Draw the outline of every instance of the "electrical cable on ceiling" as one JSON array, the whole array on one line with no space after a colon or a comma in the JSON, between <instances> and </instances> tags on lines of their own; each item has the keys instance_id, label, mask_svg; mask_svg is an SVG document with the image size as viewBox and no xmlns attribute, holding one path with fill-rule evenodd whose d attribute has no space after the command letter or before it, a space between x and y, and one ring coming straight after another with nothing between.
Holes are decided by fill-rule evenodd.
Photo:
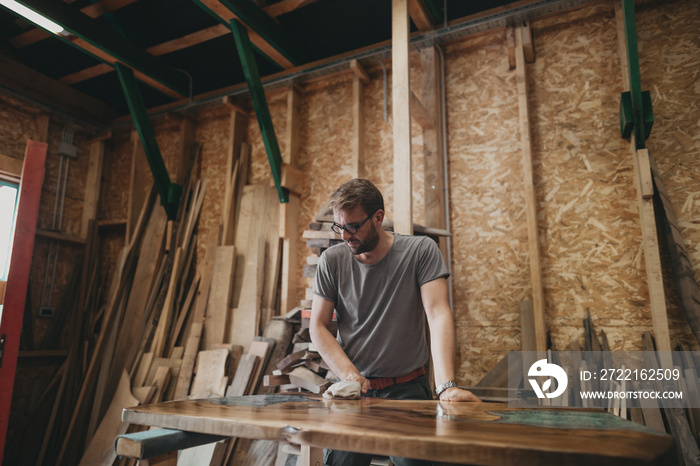
<instances>
[{"instance_id":1,"label":"electrical cable on ceiling","mask_svg":"<svg viewBox=\"0 0 700 466\"><path fill-rule=\"evenodd\" d=\"M177 68L176 70L184 74L188 77L189 83L189 99L190 103L194 103L193 96L193 79L190 73L182 69Z\"/></svg>"}]
</instances>

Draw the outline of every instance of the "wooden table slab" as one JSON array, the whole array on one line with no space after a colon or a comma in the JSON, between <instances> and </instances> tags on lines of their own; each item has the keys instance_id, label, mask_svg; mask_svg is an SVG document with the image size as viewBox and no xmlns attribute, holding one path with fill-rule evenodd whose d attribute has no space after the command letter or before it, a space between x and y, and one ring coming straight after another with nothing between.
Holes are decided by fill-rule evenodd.
<instances>
[{"instance_id":1,"label":"wooden table slab","mask_svg":"<svg viewBox=\"0 0 700 466\"><path fill-rule=\"evenodd\" d=\"M304 446L333 448L382 455L393 455L447 462L491 465L560 464L575 465L676 464L672 437L654 432L642 426L607 413L568 409L519 409L496 403L454 403L366 398L350 401L328 400L316 395L293 394L289 395L268 395L176 401L124 409L123 422L227 436L286 441Z\"/></svg>"}]
</instances>

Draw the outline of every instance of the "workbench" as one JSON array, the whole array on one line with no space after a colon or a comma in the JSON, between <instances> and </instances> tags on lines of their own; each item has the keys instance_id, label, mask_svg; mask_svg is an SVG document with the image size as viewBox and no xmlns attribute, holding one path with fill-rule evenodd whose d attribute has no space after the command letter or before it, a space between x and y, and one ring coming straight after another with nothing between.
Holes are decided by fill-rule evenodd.
<instances>
[{"instance_id":1,"label":"workbench","mask_svg":"<svg viewBox=\"0 0 700 466\"><path fill-rule=\"evenodd\" d=\"M443 462L494 465L556 464L577 465L661 465L676 464L673 438L605 412L576 409L510 408L505 403L455 403L364 398L360 400L329 400L313 394L277 394L167 402L125 409L122 416L123 422L231 437L285 441L302 446L302 458L306 464L322 464L322 447L381 455L395 455Z\"/></svg>"}]
</instances>

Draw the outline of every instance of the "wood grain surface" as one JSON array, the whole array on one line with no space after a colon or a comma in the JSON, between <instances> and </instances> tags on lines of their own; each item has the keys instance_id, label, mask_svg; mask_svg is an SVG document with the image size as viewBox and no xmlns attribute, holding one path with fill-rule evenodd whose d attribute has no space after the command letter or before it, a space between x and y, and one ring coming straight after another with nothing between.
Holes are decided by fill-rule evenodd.
<instances>
[{"instance_id":1,"label":"wood grain surface","mask_svg":"<svg viewBox=\"0 0 700 466\"><path fill-rule=\"evenodd\" d=\"M530 464L604 465L643 464L674 464L673 439L607 413L578 410L528 409L508 408L506 404L486 403L441 403L437 401L416 401L367 398L352 401L330 400L311 394L286 394L176 401L124 409L123 420L130 423L238 437L288 441L297 444L450 462L491 465Z\"/></svg>"}]
</instances>

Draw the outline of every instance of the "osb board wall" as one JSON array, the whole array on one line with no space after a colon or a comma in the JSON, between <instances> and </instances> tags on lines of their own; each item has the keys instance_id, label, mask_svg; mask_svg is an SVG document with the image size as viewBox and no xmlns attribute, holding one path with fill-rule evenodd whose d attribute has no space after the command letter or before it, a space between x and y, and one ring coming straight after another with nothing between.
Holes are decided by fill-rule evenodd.
<instances>
[{"instance_id":1,"label":"osb board wall","mask_svg":"<svg viewBox=\"0 0 700 466\"><path fill-rule=\"evenodd\" d=\"M84 137L79 128L72 141L78 147L78 155L76 159L71 159L69 164L63 163L61 170L64 175L68 166L69 181L66 186L62 218L57 214L55 220L53 214L56 195L56 184L59 173L60 158L57 149L67 123L49 119L48 148L37 228L47 230L58 229L60 222L61 232L78 236L80 231L85 184L88 163ZM44 307L56 308L70 275L72 265L82 250L81 246L67 242L56 242L42 236L36 236L30 278L30 291L31 307L33 314L34 340L38 345L52 319L37 317L39 308L42 304L42 293ZM43 113L40 109L19 100L4 96L0 98L0 154L23 161L27 140L36 138L37 124L36 117ZM50 246L55 252L58 245L58 257L55 274L53 270L54 259L51 255L48 278L44 279Z\"/></svg>"},{"instance_id":2,"label":"osb board wall","mask_svg":"<svg viewBox=\"0 0 700 466\"><path fill-rule=\"evenodd\" d=\"M89 148L84 144L85 136L78 128L73 137L73 143L77 148L77 155L75 159L62 158L58 153L58 146L63 138L63 132L66 125L50 121L48 139L48 150L40 204L37 228L47 230L55 230L75 236L80 236L88 164ZM40 342L44 333L54 319L58 318L60 300L66 293L66 287L77 258L83 255L83 246L75 243L54 240L38 235L35 240L35 244L30 275L30 288L32 299L32 308L36 316L39 309L42 305L42 295L44 295L43 307L48 307L57 310L52 318L34 317L34 334L35 342ZM59 169L63 178L68 169L68 180L65 186L65 198L56 200L56 192ZM59 254L57 260L49 255L50 249ZM47 259L49 264L46 277ZM56 212L54 221L54 207ZM66 344L64 339L61 344Z\"/></svg>"},{"instance_id":3,"label":"osb board wall","mask_svg":"<svg viewBox=\"0 0 700 466\"><path fill-rule=\"evenodd\" d=\"M517 96L515 86L515 73L509 69L504 33L500 31L445 47L448 138L452 243L452 272L453 304L460 350L459 380L463 383L473 384L509 350L519 347L519 302L529 296L529 275L526 222L523 199L522 166L519 149Z\"/></svg>"},{"instance_id":4,"label":"osb board wall","mask_svg":"<svg viewBox=\"0 0 700 466\"><path fill-rule=\"evenodd\" d=\"M584 308L589 308L598 326L605 329L613 349L641 350L640 332L652 329L637 205L629 143L620 139L618 120L619 94L623 88L613 4L609 3L586 8L571 14L566 22L554 18L533 23L538 45L538 62L529 68L529 85L536 163L535 172L537 191L544 217L539 226L544 233L543 276L550 324L554 345L561 348L580 335L580 322ZM669 280L666 284L672 344L683 343L694 344L687 324L679 309ZM645 17L648 13L641 10L637 15L641 58L655 62L654 53L648 53L660 44L644 40L645 28L655 23L656 19ZM665 16L670 3L650 5L652 16ZM641 74L644 88L655 82L642 66ZM664 137L654 132L649 140L650 145ZM671 29L682 37L683 32L675 26ZM562 93L570 94L572 98L561 98ZM673 8L684 8L677 1ZM696 38L697 28L689 31Z\"/></svg>"},{"instance_id":5,"label":"osb board wall","mask_svg":"<svg viewBox=\"0 0 700 466\"><path fill-rule=\"evenodd\" d=\"M690 0L672 2L646 1L637 6L637 15L642 89L650 90L655 117L654 127L647 141L649 150L657 161L695 272L696 281L700 282L700 162L700 68L700 3ZM668 279L666 286L672 330L679 342L696 345L685 321L683 313L679 308L672 281Z\"/></svg>"},{"instance_id":6,"label":"osb board wall","mask_svg":"<svg viewBox=\"0 0 700 466\"><path fill-rule=\"evenodd\" d=\"M23 160L26 147L26 139L33 139L35 126L35 117L39 112L35 109L24 104L10 97L4 95L0 95L0 154L10 157Z\"/></svg>"},{"instance_id":7,"label":"osb board wall","mask_svg":"<svg viewBox=\"0 0 700 466\"><path fill-rule=\"evenodd\" d=\"M229 128L231 117L231 111L228 107L220 106L197 113L195 139L201 148L201 165L197 175L201 180L207 179L207 186L197 230L197 261L204 262L209 244L218 244L219 232L219 227L225 189L225 175L228 153Z\"/></svg>"},{"instance_id":8,"label":"osb board wall","mask_svg":"<svg viewBox=\"0 0 700 466\"><path fill-rule=\"evenodd\" d=\"M582 9L563 18L554 18L533 23L537 44L537 61L529 68L528 90L533 126L533 154L543 257L543 281L547 304L547 316L554 346L563 349L582 336L582 320L588 307L596 326L605 330L612 349L641 350L641 333L652 328L642 256L641 235L629 143L619 136L618 108L622 82L613 4Z\"/></svg>"},{"instance_id":9,"label":"osb board wall","mask_svg":"<svg viewBox=\"0 0 700 466\"><path fill-rule=\"evenodd\" d=\"M532 22L537 58L527 69L534 170L547 323L555 349L566 349L572 340L581 340L584 311L588 308L597 327L606 331L612 350L641 350L641 333L652 328L629 143L619 138L618 105L622 85L614 12L612 3L587 7L571 13ZM461 351L459 377L465 384L474 383L508 351L520 349L518 301L530 296L530 279L522 191L522 172L514 71L508 71L503 36L495 33L447 47L448 109L451 186L455 307ZM673 195L672 203L678 206L684 236L697 265L699 239L694 194L698 192L697 138L698 104L698 14L698 4L690 2L648 2L637 12L643 87L653 89L656 124L648 145L657 156ZM672 343L696 346L669 281L666 287Z\"/></svg>"},{"instance_id":10,"label":"osb board wall","mask_svg":"<svg viewBox=\"0 0 700 466\"><path fill-rule=\"evenodd\" d=\"M112 137L105 141L105 153L103 161L103 170L97 216L98 220L106 222L126 222L127 218L131 175L134 152L131 129L113 131ZM180 132L180 118L174 117L158 118L152 122L157 142L167 170L174 182L179 154ZM125 244L125 224L116 225L100 229L100 258L104 275L105 288L107 291L114 278L114 273ZM137 188L143 190L145 198L153 182L153 175L145 164L147 169L145 176L146 182ZM162 208L157 200L157 208ZM144 157L140 151L139 156Z\"/></svg>"}]
</instances>

